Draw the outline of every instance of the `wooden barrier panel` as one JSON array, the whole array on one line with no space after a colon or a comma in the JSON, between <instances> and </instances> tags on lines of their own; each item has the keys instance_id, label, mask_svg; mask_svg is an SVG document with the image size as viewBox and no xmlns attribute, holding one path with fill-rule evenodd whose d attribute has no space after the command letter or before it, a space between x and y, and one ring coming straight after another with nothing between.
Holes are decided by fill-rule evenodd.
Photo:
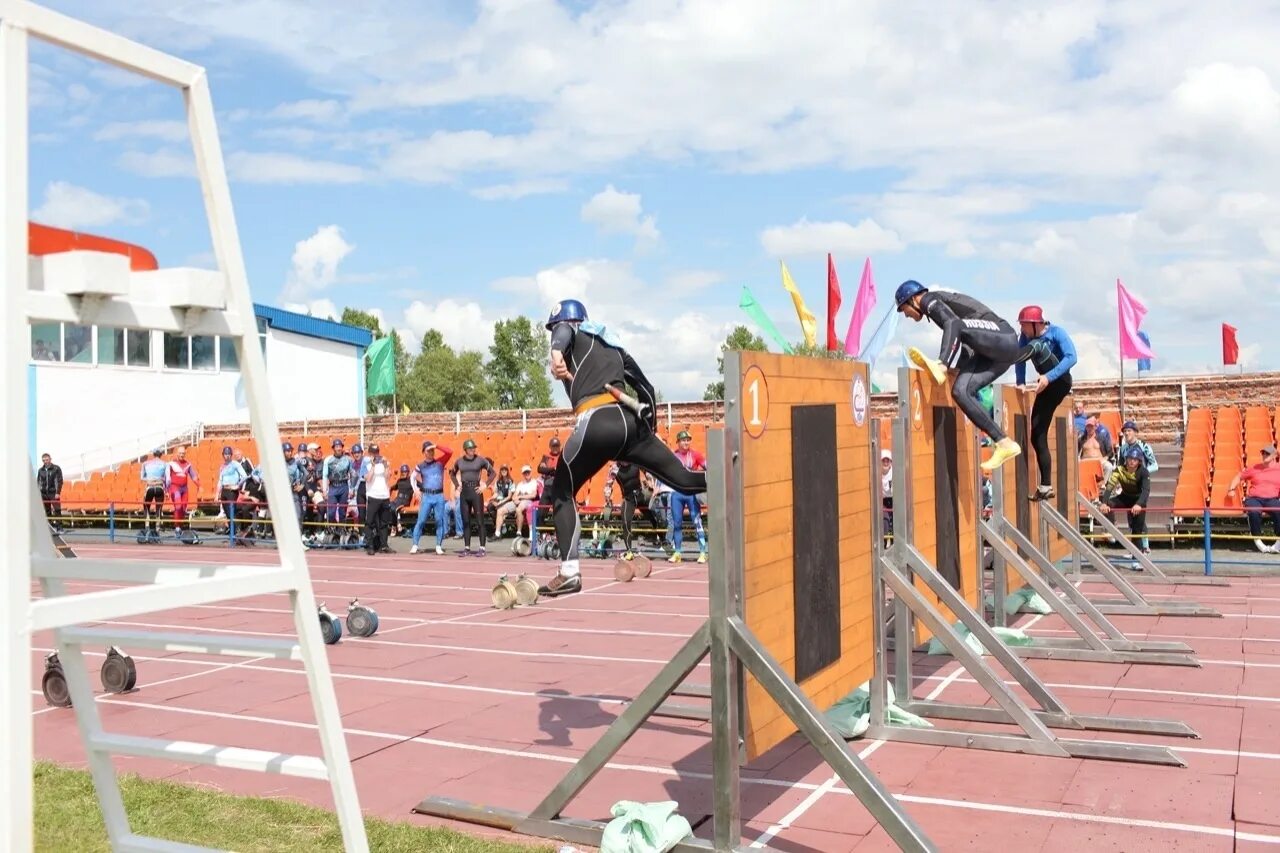
<instances>
[{"instance_id":1,"label":"wooden barrier panel","mask_svg":"<svg viewBox=\"0 0 1280 853\"><path fill-rule=\"evenodd\" d=\"M873 527L879 528L879 495L872 488L869 377L865 363L743 351L739 360L739 397L742 422L725 425L741 432L743 484L743 612L746 625L816 706L825 710L873 675L872 591ZM745 679L744 739L749 761L796 733L796 726L750 674Z\"/></svg>"},{"instance_id":2,"label":"wooden barrier panel","mask_svg":"<svg viewBox=\"0 0 1280 853\"><path fill-rule=\"evenodd\" d=\"M900 395L900 403L911 414L909 435L912 500L912 541L917 549L978 613L982 607L978 532L978 461L975 457L975 428L951 400L951 379L944 385L937 385L921 371L913 369ZM922 580L915 580L916 587L954 623L955 614L938 600ZM927 642L933 635L920 619L916 619L916 642ZM894 448L895 461L900 457L901 449Z\"/></svg>"},{"instance_id":3,"label":"wooden barrier panel","mask_svg":"<svg viewBox=\"0 0 1280 853\"><path fill-rule=\"evenodd\" d=\"M1001 409L1001 426L1022 447L1022 453L1013 460L1003 465L996 476L1001 476L1005 499L1005 511L1019 531L1054 561L1070 556L1072 549L1068 541L1057 532L1051 530L1047 544L1041 541L1039 503L1028 498L1039 485L1039 477L1037 456L1031 442L1031 417L1036 395L1018 389L1014 384L999 385ZM1078 469L1072 407L1072 397L1068 396L1055 411L1048 438L1051 458L1051 480L1055 493L1053 503L1059 513L1074 523L1078 523L1078 514L1075 510L1078 485Z\"/></svg>"}]
</instances>

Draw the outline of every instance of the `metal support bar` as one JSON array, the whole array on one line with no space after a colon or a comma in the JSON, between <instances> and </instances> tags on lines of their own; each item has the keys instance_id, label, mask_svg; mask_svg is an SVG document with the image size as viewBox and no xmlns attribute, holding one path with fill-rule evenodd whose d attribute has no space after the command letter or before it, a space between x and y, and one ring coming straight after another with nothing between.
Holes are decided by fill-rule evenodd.
<instances>
[{"instance_id":1,"label":"metal support bar","mask_svg":"<svg viewBox=\"0 0 1280 853\"><path fill-rule=\"evenodd\" d=\"M1095 521L1128 552L1136 564L1141 566L1145 574L1138 582L1157 583L1174 585L1179 584L1221 586L1230 586L1229 580L1200 576L1170 577L1134 544L1103 511L1082 494L1077 493L1078 502ZM1098 556L1105 562L1110 562L1099 551Z\"/></svg>"},{"instance_id":2,"label":"metal support bar","mask_svg":"<svg viewBox=\"0 0 1280 853\"><path fill-rule=\"evenodd\" d=\"M784 670L739 619L733 617L729 622L731 644L733 651L814 746L845 784L859 799L889 836L905 851L923 851L936 849L898 802L883 785L849 749L843 738L833 729L813 703L793 681L781 674Z\"/></svg>"}]
</instances>

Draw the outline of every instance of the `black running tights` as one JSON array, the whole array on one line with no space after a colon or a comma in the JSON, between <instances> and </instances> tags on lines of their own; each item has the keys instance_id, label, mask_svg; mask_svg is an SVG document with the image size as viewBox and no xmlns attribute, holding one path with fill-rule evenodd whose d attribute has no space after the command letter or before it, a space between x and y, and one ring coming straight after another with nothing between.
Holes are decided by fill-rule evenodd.
<instances>
[{"instance_id":1,"label":"black running tights","mask_svg":"<svg viewBox=\"0 0 1280 853\"><path fill-rule=\"evenodd\" d=\"M618 404L609 404L583 413L565 444L556 469L551 492L555 529L562 561L577 560L581 530L575 495L609 460L628 460L678 491L689 495L706 492L706 473L689 471L666 445L643 424L632 411Z\"/></svg>"},{"instance_id":2,"label":"black running tights","mask_svg":"<svg viewBox=\"0 0 1280 853\"><path fill-rule=\"evenodd\" d=\"M477 521L479 532L479 546L484 549L486 542L486 535L484 514L482 498L479 492L468 484L464 484L461 490L459 501L464 543L464 548L470 549L471 537L471 522L473 518Z\"/></svg>"},{"instance_id":3,"label":"black running tights","mask_svg":"<svg viewBox=\"0 0 1280 853\"><path fill-rule=\"evenodd\" d=\"M1048 437L1054 414L1063 401L1071 391L1072 381L1070 374L1066 373L1046 386L1044 390L1036 395L1031 414L1031 443L1034 450L1039 471L1039 486L1051 486L1051 452Z\"/></svg>"}]
</instances>

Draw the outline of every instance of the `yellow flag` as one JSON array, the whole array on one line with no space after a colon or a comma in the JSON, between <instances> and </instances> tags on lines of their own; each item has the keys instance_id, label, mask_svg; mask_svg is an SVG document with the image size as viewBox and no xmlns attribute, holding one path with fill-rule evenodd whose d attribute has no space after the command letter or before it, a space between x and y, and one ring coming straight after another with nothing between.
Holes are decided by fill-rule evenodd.
<instances>
[{"instance_id":1,"label":"yellow flag","mask_svg":"<svg viewBox=\"0 0 1280 853\"><path fill-rule=\"evenodd\" d=\"M780 262L781 266L782 279L784 288L790 293L804 334L806 345L811 348L816 346L816 318L808 309L784 262Z\"/></svg>"}]
</instances>

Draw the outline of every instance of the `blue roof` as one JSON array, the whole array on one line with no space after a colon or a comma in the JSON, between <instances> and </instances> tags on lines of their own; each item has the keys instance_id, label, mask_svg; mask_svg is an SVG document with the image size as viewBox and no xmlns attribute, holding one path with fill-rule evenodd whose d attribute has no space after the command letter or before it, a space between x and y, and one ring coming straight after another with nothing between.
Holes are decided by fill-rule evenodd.
<instances>
[{"instance_id":1,"label":"blue roof","mask_svg":"<svg viewBox=\"0 0 1280 853\"><path fill-rule=\"evenodd\" d=\"M255 315L265 320L271 327L285 331L364 348L368 347L373 339L373 334L368 330L358 327L260 304L254 303Z\"/></svg>"}]
</instances>

